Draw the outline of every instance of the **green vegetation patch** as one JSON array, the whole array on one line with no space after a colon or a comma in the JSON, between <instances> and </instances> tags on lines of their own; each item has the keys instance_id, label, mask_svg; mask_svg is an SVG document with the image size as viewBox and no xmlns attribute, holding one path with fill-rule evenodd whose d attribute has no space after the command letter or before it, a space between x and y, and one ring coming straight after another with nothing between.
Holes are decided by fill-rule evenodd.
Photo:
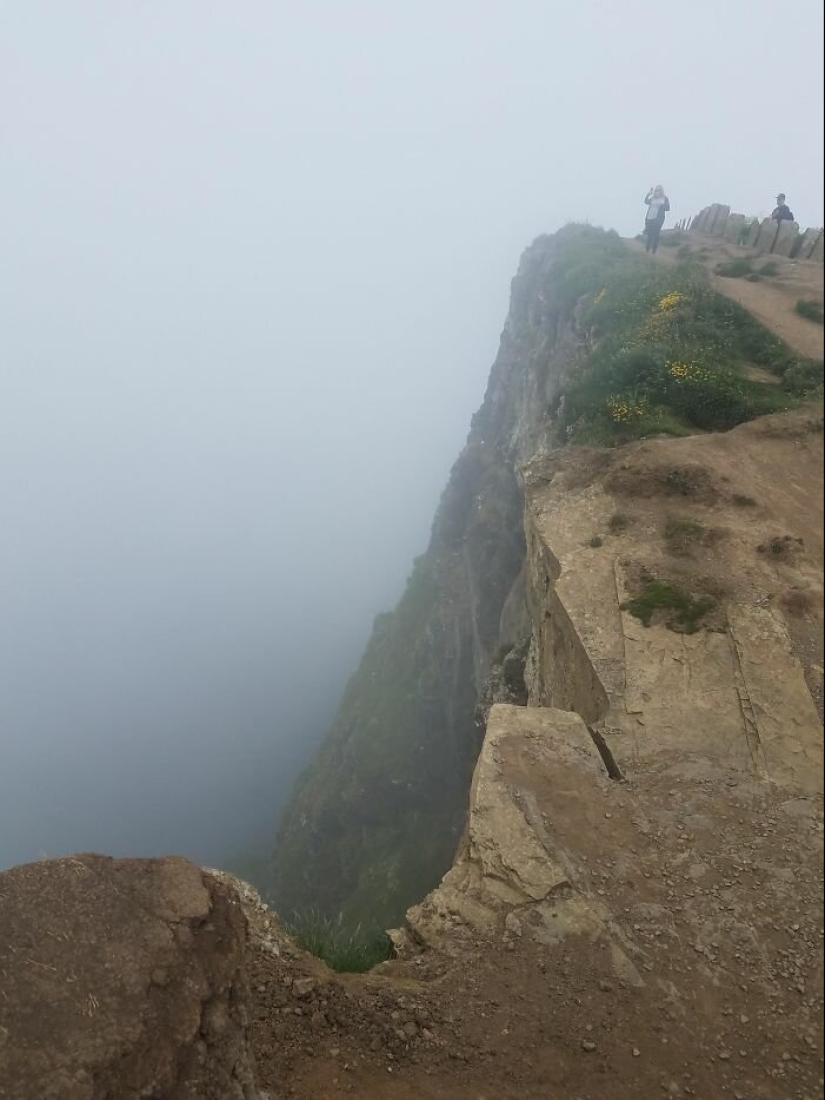
<instances>
[{"instance_id":1,"label":"green vegetation patch","mask_svg":"<svg viewBox=\"0 0 825 1100\"><path fill-rule=\"evenodd\" d=\"M586 335L586 347L550 410L570 442L607 447L651 435L685 435L695 431L724 431L761 415L786 410L822 389L822 364L797 355L737 303L711 289L705 270L694 264L666 265L632 253L611 235L587 228L574 235L571 227L562 258L552 279L563 284L565 294L579 294L577 310L580 324ZM747 376L754 364L771 372L780 385ZM732 261L739 268L751 270L752 261Z\"/></svg>"},{"instance_id":2,"label":"green vegetation patch","mask_svg":"<svg viewBox=\"0 0 825 1100\"><path fill-rule=\"evenodd\" d=\"M391 940L382 929L365 930L360 925L352 929L346 926L341 915L335 920L323 916L314 910L304 914L296 914L286 928L299 947L323 961L335 972L362 973L395 956Z\"/></svg>"},{"instance_id":3,"label":"green vegetation patch","mask_svg":"<svg viewBox=\"0 0 825 1100\"><path fill-rule=\"evenodd\" d=\"M823 309L823 303L813 300L802 299L796 302L795 310L799 315L820 325L825 324L825 312Z\"/></svg>"},{"instance_id":4,"label":"green vegetation patch","mask_svg":"<svg viewBox=\"0 0 825 1100\"><path fill-rule=\"evenodd\" d=\"M717 264L714 270L717 275L728 278L744 278L750 281L759 281L764 278L778 275L781 269L775 261L768 261L755 270L753 258L747 257L739 257L732 260Z\"/></svg>"},{"instance_id":5,"label":"green vegetation patch","mask_svg":"<svg viewBox=\"0 0 825 1100\"><path fill-rule=\"evenodd\" d=\"M700 522L689 518L671 517L666 521L664 529L664 536L666 547L671 554L679 556L691 556L696 549L713 545L720 537L720 532L714 529L710 529Z\"/></svg>"},{"instance_id":6,"label":"green vegetation patch","mask_svg":"<svg viewBox=\"0 0 825 1100\"><path fill-rule=\"evenodd\" d=\"M627 610L647 627L651 625L655 616L670 629L680 633L693 634L699 629L703 618L717 606L717 599L708 595L695 597L672 583L645 575L641 592L621 605L622 610Z\"/></svg>"},{"instance_id":7,"label":"green vegetation patch","mask_svg":"<svg viewBox=\"0 0 825 1100\"><path fill-rule=\"evenodd\" d=\"M716 265L715 269L715 273L720 276L730 278L739 278L753 273L753 262L751 258L739 257L729 261L723 262Z\"/></svg>"}]
</instances>

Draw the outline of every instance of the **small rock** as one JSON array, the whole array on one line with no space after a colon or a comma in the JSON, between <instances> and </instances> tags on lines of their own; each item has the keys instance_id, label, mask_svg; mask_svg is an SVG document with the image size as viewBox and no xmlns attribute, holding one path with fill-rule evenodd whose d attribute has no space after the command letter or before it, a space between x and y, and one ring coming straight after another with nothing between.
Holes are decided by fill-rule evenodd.
<instances>
[{"instance_id":1,"label":"small rock","mask_svg":"<svg viewBox=\"0 0 825 1100\"><path fill-rule=\"evenodd\" d=\"M509 913L505 920L505 929L509 934L517 937L521 937L523 933L522 925L514 913Z\"/></svg>"},{"instance_id":2,"label":"small rock","mask_svg":"<svg viewBox=\"0 0 825 1100\"><path fill-rule=\"evenodd\" d=\"M632 1051L632 1057L637 1058L641 1056L641 1051L637 1048L634 1047Z\"/></svg>"},{"instance_id":3,"label":"small rock","mask_svg":"<svg viewBox=\"0 0 825 1100\"><path fill-rule=\"evenodd\" d=\"M584 1039L586 1040L582 1040L581 1046L584 1051L590 1053L595 1052L597 1048L596 1043L591 1040Z\"/></svg>"},{"instance_id":4,"label":"small rock","mask_svg":"<svg viewBox=\"0 0 825 1100\"><path fill-rule=\"evenodd\" d=\"M310 977L297 978L292 981L292 992L295 997L302 999L309 997L316 987L316 982L314 978Z\"/></svg>"},{"instance_id":5,"label":"small rock","mask_svg":"<svg viewBox=\"0 0 825 1100\"><path fill-rule=\"evenodd\" d=\"M605 980L601 980L598 984L599 988L602 992L609 993L613 992L614 987L610 982Z\"/></svg>"}]
</instances>

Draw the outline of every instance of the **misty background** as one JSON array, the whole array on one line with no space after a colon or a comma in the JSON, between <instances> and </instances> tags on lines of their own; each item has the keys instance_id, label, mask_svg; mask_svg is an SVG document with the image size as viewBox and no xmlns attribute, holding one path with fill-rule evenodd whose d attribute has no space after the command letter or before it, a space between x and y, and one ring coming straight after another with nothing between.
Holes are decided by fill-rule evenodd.
<instances>
[{"instance_id":1,"label":"misty background","mask_svg":"<svg viewBox=\"0 0 825 1100\"><path fill-rule=\"evenodd\" d=\"M0 0L0 865L87 848L128 855L180 851L208 864L269 846L288 786L329 725L343 684L356 665L375 614L395 604L414 556L425 548L434 507L486 384L520 251L538 234L584 219L634 235L641 227L645 189L661 181L671 196L673 221L717 200L764 215L781 188L802 225L822 223L822 7L818 0L643 3L548 4L545 0L306 3L103 0Z\"/></svg>"}]
</instances>

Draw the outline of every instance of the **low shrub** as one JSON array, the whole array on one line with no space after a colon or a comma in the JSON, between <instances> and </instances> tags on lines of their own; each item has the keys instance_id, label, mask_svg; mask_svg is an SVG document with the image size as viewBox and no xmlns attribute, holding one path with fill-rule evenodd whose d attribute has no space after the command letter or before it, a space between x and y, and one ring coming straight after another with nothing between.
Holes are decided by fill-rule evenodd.
<instances>
[{"instance_id":1,"label":"low shrub","mask_svg":"<svg viewBox=\"0 0 825 1100\"><path fill-rule=\"evenodd\" d=\"M782 536L775 536L765 541L757 547L758 552L769 556L775 559L788 560L795 558L804 547L803 540L786 534Z\"/></svg>"},{"instance_id":2,"label":"low shrub","mask_svg":"<svg viewBox=\"0 0 825 1100\"><path fill-rule=\"evenodd\" d=\"M753 270L753 260L747 257L738 257L730 261L722 262L717 264L714 270L717 275L728 278L738 278L751 274Z\"/></svg>"},{"instance_id":3,"label":"low shrub","mask_svg":"<svg viewBox=\"0 0 825 1100\"><path fill-rule=\"evenodd\" d=\"M783 389L788 393L795 396L811 396L823 390L823 361L799 358L790 364L784 373L782 381Z\"/></svg>"},{"instance_id":4,"label":"low shrub","mask_svg":"<svg viewBox=\"0 0 825 1100\"><path fill-rule=\"evenodd\" d=\"M825 310L823 310L823 303L813 300L800 299L796 304L795 309L798 315L821 325L825 323Z\"/></svg>"},{"instance_id":5,"label":"low shrub","mask_svg":"<svg viewBox=\"0 0 825 1100\"><path fill-rule=\"evenodd\" d=\"M700 628L700 624L705 615L716 607L717 602L714 597L707 595L695 597L672 583L647 576L644 580L644 586L638 595L624 602L621 606L641 621L644 626L648 627L652 624L654 616L658 616L668 628L682 633L693 634Z\"/></svg>"}]
</instances>

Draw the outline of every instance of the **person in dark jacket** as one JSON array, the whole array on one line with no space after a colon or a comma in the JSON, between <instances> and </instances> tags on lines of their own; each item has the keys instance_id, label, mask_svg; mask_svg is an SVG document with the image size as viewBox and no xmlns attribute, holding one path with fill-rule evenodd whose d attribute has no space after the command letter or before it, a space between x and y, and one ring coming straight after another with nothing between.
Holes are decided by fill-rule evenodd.
<instances>
[{"instance_id":1,"label":"person in dark jacket","mask_svg":"<svg viewBox=\"0 0 825 1100\"><path fill-rule=\"evenodd\" d=\"M659 238L666 214L670 209L670 203L661 184L656 186L648 191L644 201L648 208L645 221L646 251L655 254L659 243Z\"/></svg>"},{"instance_id":2,"label":"person in dark jacket","mask_svg":"<svg viewBox=\"0 0 825 1100\"><path fill-rule=\"evenodd\" d=\"M794 221L794 215L786 203L786 197L784 193L779 193L776 198L776 207L772 213L771 218L777 222L786 221Z\"/></svg>"}]
</instances>

